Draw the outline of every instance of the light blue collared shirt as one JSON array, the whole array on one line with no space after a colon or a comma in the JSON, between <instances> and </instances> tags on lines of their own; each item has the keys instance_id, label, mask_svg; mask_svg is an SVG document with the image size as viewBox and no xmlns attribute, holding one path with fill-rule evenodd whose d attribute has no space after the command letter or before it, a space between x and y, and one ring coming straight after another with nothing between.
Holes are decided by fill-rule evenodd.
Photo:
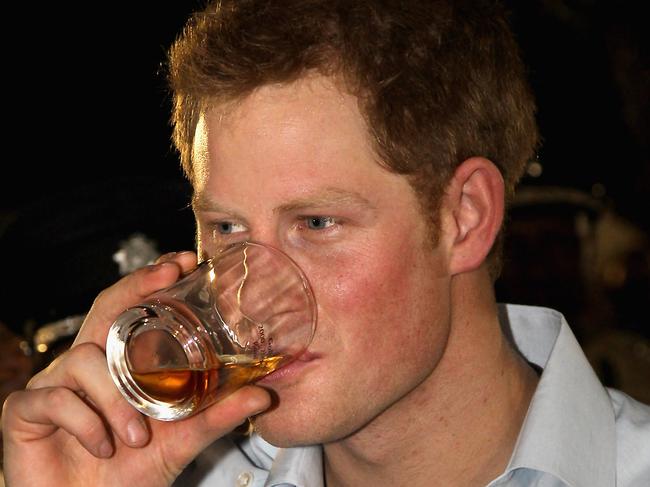
<instances>
[{"instance_id":1,"label":"light blue collared shirt","mask_svg":"<svg viewBox=\"0 0 650 487\"><path fill-rule=\"evenodd\" d=\"M566 487L650 487L650 407L640 403L619 391L603 388L561 313L549 309L512 305L501 306L501 319L503 326L525 358L543 370L509 463L503 474L489 483L488 487ZM322 447L317 446L281 449L272 446L254 434L238 444L228 438L219 440L205 450L178 480L179 486L225 487L323 487ZM435 472L431 483L435 486Z\"/></svg>"}]
</instances>

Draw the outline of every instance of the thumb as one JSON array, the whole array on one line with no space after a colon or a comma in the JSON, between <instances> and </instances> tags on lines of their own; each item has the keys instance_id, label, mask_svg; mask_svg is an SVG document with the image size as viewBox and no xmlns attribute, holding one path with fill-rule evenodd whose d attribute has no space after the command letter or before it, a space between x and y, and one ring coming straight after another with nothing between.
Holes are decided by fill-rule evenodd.
<instances>
[{"instance_id":1,"label":"thumb","mask_svg":"<svg viewBox=\"0 0 650 487\"><path fill-rule=\"evenodd\" d=\"M167 440L164 446L166 450L164 454L167 465L178 467L179 472L199 454L213 442L229 433L248 418L262 412L271 406L271 397L268 391L258 386L247 385L229 395L223 399L192 417L174 423L174 437Z\"/></svg>"}]
</instances>

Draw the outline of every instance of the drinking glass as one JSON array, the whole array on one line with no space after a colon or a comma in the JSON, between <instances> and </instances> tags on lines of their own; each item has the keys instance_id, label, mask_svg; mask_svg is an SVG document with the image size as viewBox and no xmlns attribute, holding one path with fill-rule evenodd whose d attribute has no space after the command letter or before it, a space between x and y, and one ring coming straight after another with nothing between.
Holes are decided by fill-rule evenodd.
<instances>
[{"instance_id":1,"label":"drinking glass","mask_svg":"<svg viewBox=\"0 0 650 487\"><path fill-rule=\"evenodd\" d=\"M244 242L229 247L215 256L200 263L196 269L169 287L158 292L120 314L109 330L106 347L108 366L114 382L127 400L142 413L160 420L175 420L187 417L214 403L244 385L255 381L292 361L305 351L313 337L316 321L316 305L308 280L295 262L280 250L256 242Z\"/></svg>"}]
</instances>

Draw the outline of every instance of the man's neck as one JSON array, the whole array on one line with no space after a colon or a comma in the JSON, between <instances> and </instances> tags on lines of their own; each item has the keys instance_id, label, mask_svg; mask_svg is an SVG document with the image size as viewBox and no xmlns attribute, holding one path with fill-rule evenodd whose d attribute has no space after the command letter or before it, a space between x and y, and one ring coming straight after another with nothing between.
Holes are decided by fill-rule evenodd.
<instances>
[{"instance_id":1,"label":"man's neck","mask_svg":"<svg viewBox=\"0 0 650 487\"><path fill-rule=\"evenodd\" d=\"M503 471L508 462L537 383L537 375L512 348L501 331L491 290L472 294L465 293L456 300L452 322L451 334L444 355L433 373L414 390L387 409L363 428L347 438L324 446L324 465L328 487L367 485L403 485L421 486L441 485L468 486L485 485Z\"/></svg>"}]
</instances>

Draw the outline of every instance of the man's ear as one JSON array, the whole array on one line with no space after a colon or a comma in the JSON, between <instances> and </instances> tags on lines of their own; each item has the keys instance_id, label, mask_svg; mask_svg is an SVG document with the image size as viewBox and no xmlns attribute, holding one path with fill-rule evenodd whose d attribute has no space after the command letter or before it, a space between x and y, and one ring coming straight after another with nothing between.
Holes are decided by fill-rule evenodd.
<instances>
[{"instance_id":1,"label":"man's ear","mask_svg":"<svg viewBox=\"0 0 650 487\"><path fill-rule=\"evenodd\" d=\"M504 210L504 183L501 173L491 161L480 157L473 157L463 162L454 173L446 194L446 203L451 218L453 239L451 243L449 269L452 275L475 270L484 262L501 228Z\"/></svg>"}]
</instances>

